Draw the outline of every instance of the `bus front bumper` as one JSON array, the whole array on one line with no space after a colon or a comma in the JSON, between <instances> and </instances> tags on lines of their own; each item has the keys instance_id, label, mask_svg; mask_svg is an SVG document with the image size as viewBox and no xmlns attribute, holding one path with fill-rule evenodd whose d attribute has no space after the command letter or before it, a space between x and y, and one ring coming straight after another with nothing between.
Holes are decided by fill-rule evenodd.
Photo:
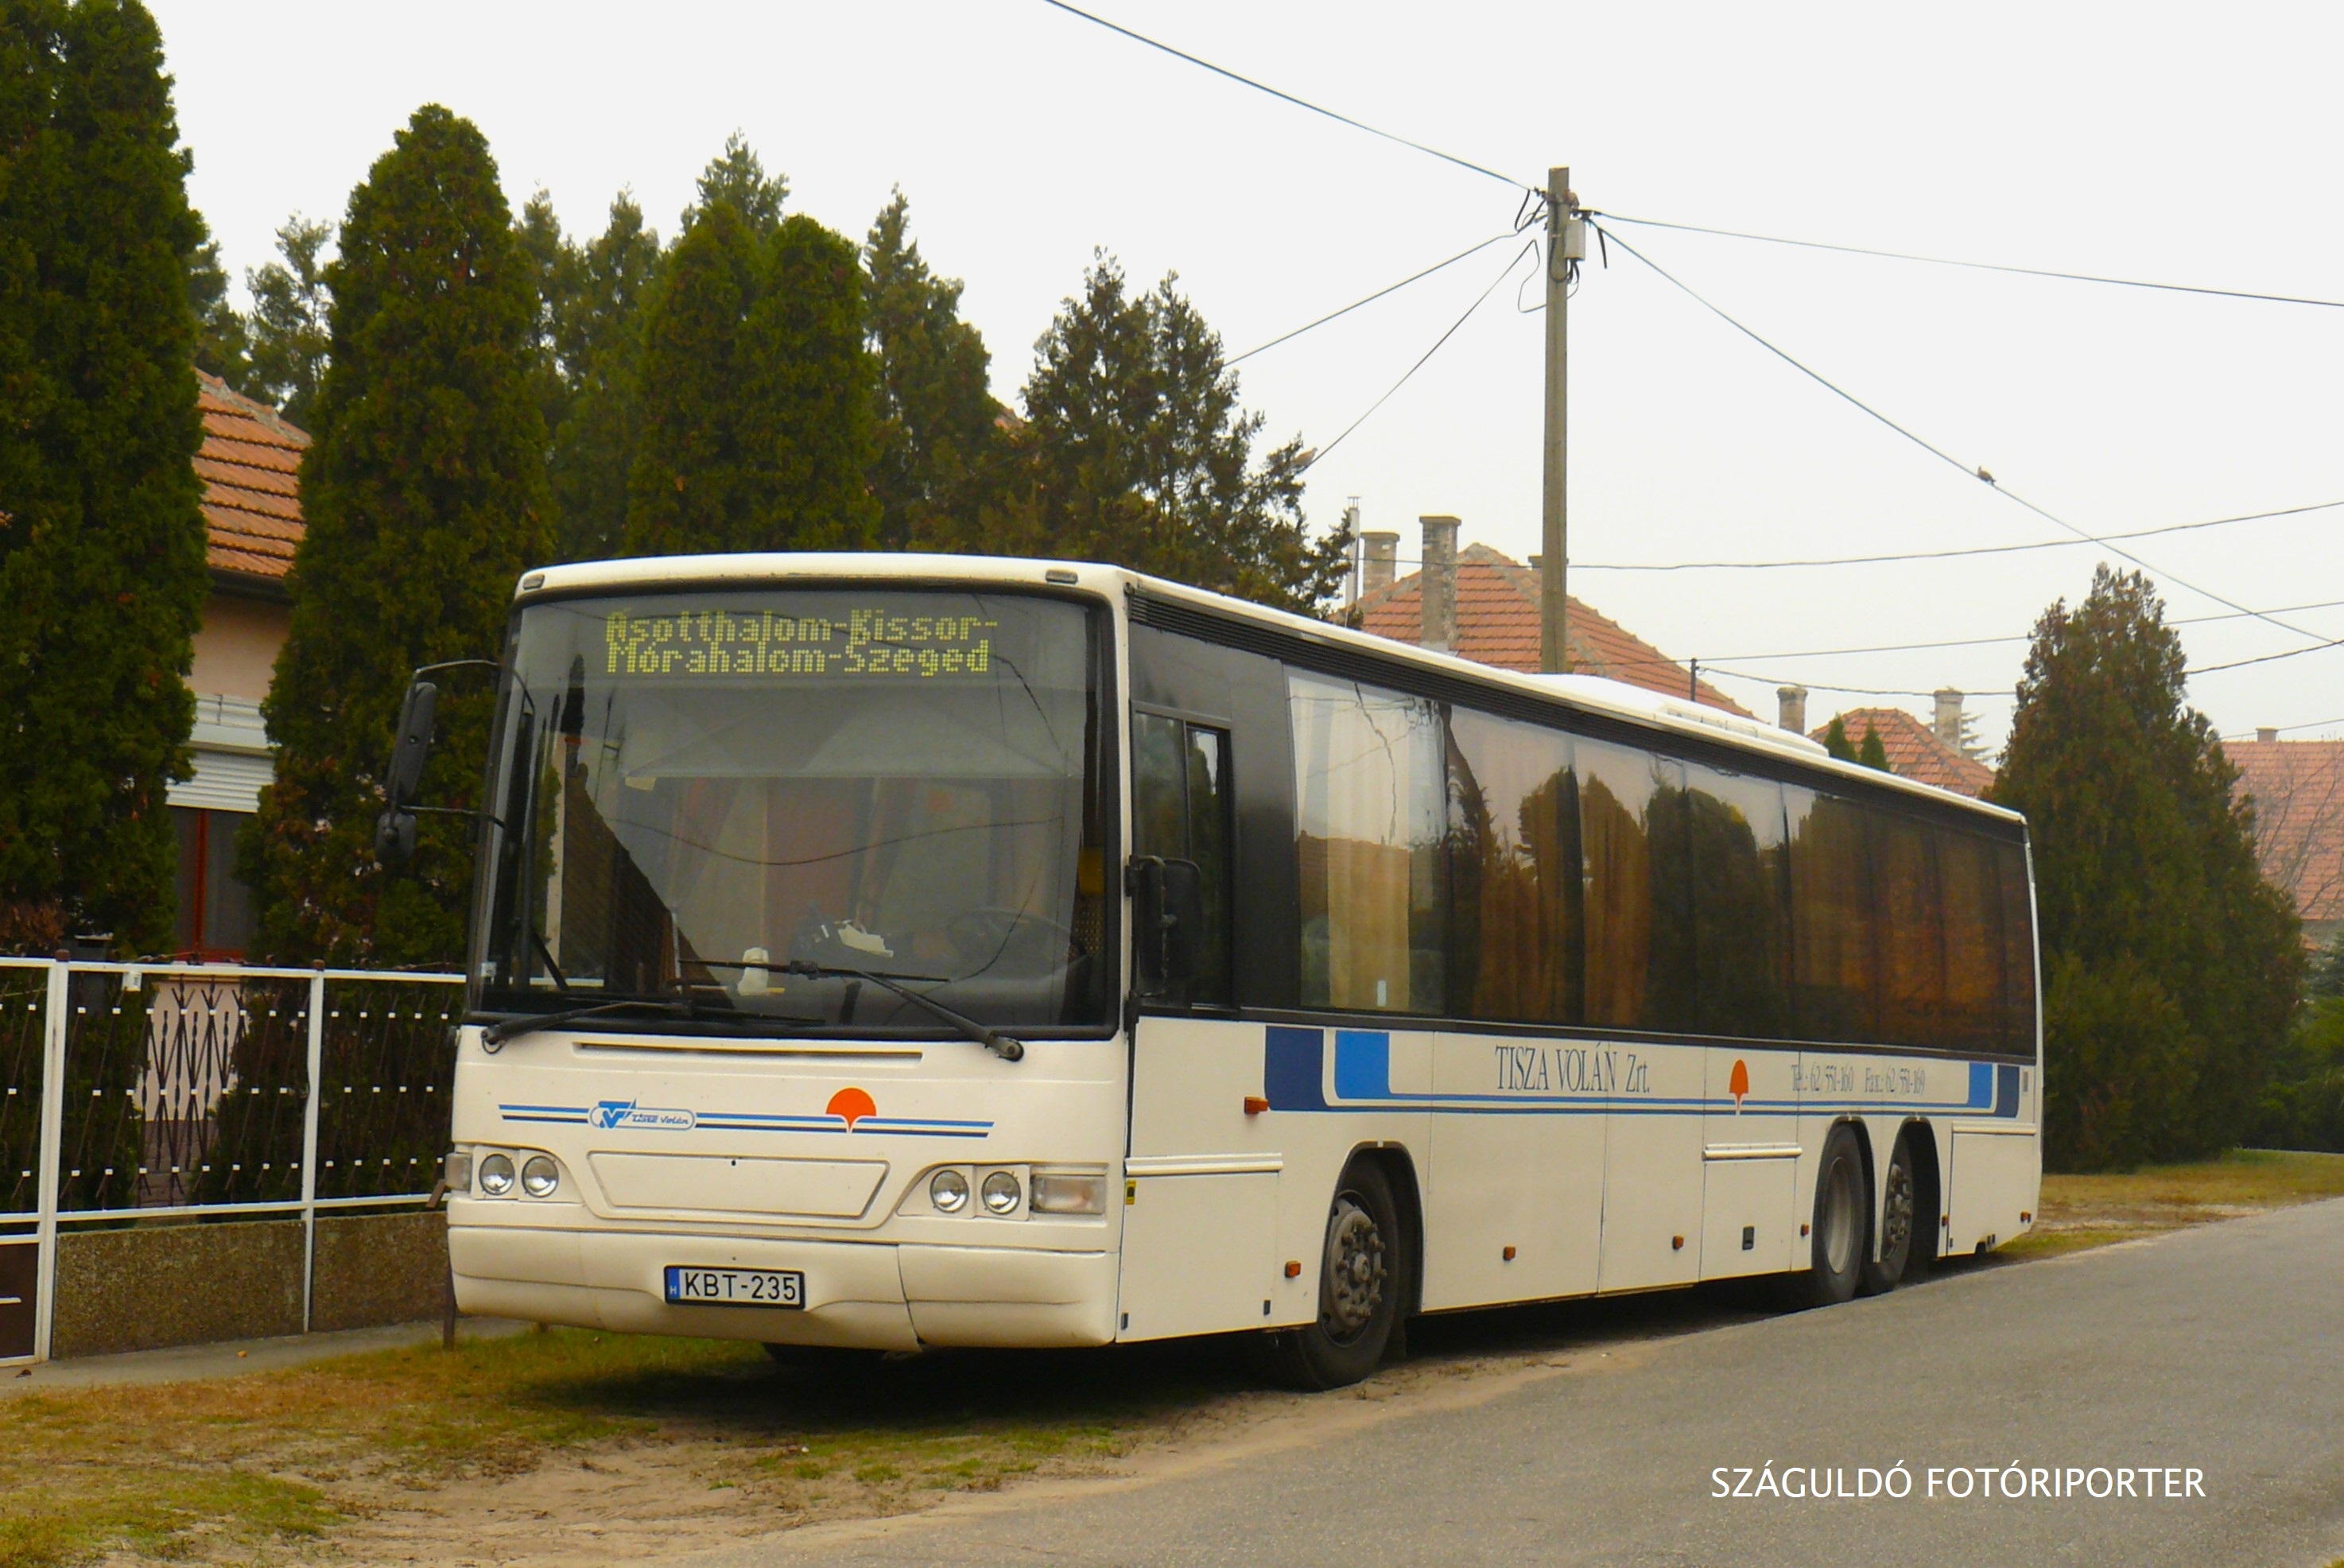
<instances>
[{"instance_id":1,"label":"bus front bumper","mask_svg":"<svg viewBox=\"0 0 2344 1568\"><path fill-rule=\"evenodd\" d=\"M774 1239L450 1224L449 1245L458 1307L464 1313L625 1331L741 1339L776 1343L911 1351L931 1346L1059 1347L1105 1344L1116 1339L1116 1257L1114 1253L859 1241ZM806 1305L802 1309L670 1304L664 1298L665 1270L672 1266L797 1270L804 1275Z\"/></svg>"}]
</instances>

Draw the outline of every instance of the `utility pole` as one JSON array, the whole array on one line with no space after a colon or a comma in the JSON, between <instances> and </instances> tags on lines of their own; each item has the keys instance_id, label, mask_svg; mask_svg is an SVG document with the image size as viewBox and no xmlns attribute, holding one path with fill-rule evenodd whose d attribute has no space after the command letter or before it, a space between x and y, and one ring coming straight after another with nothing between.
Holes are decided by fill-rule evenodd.
<instances>
[{"instance_id":1,"label":"utility pole","mask_svg":"<svg viewBox=\"0 0 2344 1568\"><path fill-rule=\"evenodd\" d=\"M1551 167L1547 200L1544 425L1543 439L1541 616L1541 671L1561 673L1567 670L1567 293L1574 264L1585 256L1585 224L1578 216L1568 167Z\"/></svg>"}]
</instances>

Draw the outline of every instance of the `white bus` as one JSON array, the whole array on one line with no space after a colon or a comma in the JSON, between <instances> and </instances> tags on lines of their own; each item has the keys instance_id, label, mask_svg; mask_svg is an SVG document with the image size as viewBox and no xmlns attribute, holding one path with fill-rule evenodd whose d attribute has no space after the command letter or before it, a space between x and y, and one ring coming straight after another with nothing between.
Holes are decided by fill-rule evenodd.
<instances>
[{"instance_id":1,"label":"white bus","mask_svg":"<svg viewBox=\"0 0 2344 1568\"><path fill-rule=\"evenodd\" d=\"M1250 1330L1287 1377L1325 1388L1368 1375L1408 1315L1773 1274L1817 1304L1889 1289L1941 1256L1989 1249L2029 1228L2039 1186L2037 963L2025 823L2010 812L1830 759L1806 738L1605 681L1510 673L1101 565L906 555L743 555L556 566L521 580L500 676L448 1172L450 1259L464 1311L613 1330L744 1338L779 1347L1074 1346ZM396 854L404 784L384 831Z\"/></svg>"}]
</instances>

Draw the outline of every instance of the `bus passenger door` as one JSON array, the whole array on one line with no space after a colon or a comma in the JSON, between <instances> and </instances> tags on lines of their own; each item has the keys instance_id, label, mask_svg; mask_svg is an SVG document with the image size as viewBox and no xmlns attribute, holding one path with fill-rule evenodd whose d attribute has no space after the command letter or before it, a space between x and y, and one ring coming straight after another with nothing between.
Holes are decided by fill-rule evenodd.
<instances>
[{"instance_id":1,"label":"bus passenger door","mask_svg":"<svg viewBox=\"0 0 2344 1568\"><path fill-rule=\"evenodd\" d=\"M1194 861L1199 869L1207 922L1197 945L1197 974L1188 996L1146 1007L1134 1028L1130 1150L1125 1171L1119 1336L1131 1340L1260 1327L1282 1280L1276 1259L1277 1183L1281 1159L1246 1103L1261 1093L1263 1030L1231 1017L1231 814L1229 732L1187 718L1136 710L1132 713L1134 855Z\"/></svg>"}]
</instances>

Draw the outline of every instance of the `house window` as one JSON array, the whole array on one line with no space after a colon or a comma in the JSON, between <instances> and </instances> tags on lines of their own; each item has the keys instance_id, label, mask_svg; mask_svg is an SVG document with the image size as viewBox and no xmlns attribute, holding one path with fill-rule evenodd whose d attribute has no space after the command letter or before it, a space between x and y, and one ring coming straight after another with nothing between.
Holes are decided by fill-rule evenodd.
<instances>
[{"instance_id":1,"label":"house window","mask_svg":"<svg viewBox=\"0 0 2344 1568\"><path fill-rule=\"evenodd\" d=\"M181 956L203 961L242 959L250 942L254 926L249 889L235 876L237 834L252 814L200 808L173 807L178 838L177 903L176 951Z\"/></svg>"}]
</instances>

